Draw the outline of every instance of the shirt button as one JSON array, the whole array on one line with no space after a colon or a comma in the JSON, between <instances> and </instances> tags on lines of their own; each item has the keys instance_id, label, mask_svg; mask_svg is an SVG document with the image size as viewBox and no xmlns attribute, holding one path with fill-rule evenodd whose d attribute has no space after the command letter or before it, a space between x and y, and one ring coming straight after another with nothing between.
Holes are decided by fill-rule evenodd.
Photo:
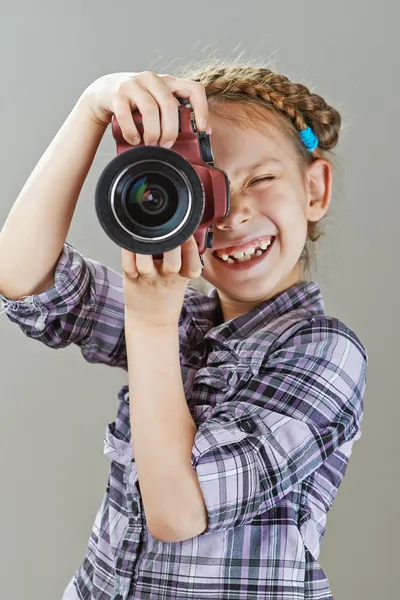
<instances>
[{"instance_id":1,"label":"shirt button","mask_svg":"<svg viewBox=\"0 0 400 600\"><path fill-rule=\"evenodd\" d=\"M139 514L139 510L138 503L135 501L133 501L132 504L132 513L135 517L136 516Z\"/></svg>"},{"instance_id":2,"label":"shirt button","mask_svg":"<svg viewBox=\"0 0 400 600\"><path fill-rule=\"evenodd\" d=\"M253 433L256 429L256 425L252 419L251 418L247 418L242 420L239 424L239 428L244 432L249 433Z\"/></svg>"},{"instance_id":3,"label":"shirt button","mask_svg":"<svg viewBox=\"0 0 400 600\"><path fill-rule=\"evenodd\" d=\"M117 594L116 597L115 595L113 600L123 600L123 596L121 594Z\"/></svg>"}]
</instances>

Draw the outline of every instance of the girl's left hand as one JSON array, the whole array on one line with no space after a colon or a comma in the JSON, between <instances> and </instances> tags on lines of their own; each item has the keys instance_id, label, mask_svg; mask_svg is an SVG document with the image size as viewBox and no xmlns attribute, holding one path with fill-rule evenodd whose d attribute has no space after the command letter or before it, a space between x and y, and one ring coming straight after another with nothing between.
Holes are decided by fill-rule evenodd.
<instances>
[{"instance_id":1,"label":"girl's left hand","mask_svg":"<svg viewBox=\"0 0 400 600\"><path fill-rule=\"evenodd\" d=\"M123 281L125 301L125 318L129 318L130 322L142 327L167 326L177 326L183 303L186 289L190 279L199 277L203 271L196 241L192 235L184 244L168 252L164 253L163 260L153 260L152 255L145 255L133 253L122 248Z\"/></svg>"}]
</instances>

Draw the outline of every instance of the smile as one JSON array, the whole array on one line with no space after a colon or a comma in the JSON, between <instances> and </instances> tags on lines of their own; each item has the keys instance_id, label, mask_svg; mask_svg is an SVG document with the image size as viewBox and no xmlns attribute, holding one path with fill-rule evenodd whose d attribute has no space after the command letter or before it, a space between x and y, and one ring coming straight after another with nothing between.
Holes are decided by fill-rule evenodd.
<instances>
[{"instance_id":1,"label":"smile","mask_svg":"<svg viewBox=\"0 0 400 600\"><path fill-rule=\"evenodd\" d=\"M270 240L263 242L258 246L254 248L249 248L243 251L234 252L233 254L229 255L223 253L223 250L219 252L215 252L212 254L218 261L226 266L226 268L235 269L248 269L263 261L269 253L275 240L273 236Z\"/></svg>"}]
</instances>

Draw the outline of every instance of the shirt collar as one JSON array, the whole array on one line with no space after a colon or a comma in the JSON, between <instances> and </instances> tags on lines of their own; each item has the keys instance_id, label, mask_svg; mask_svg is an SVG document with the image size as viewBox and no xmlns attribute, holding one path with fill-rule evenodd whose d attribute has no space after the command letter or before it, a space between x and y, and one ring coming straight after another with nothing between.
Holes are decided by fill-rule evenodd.
<instances>
[{"instance_id":1,"label":"shirt collar","mask_svg":"<svg viewBox=\"0 0 400 600\"><path fill-rule=\"evenodd\" d=\"M231 336L245 338L272 321L289 312L300 309L304 310L309 314L324 314L324 303L319 285L314 281L302 281L271 298L263 302L246 313L219 325L215 325L215 317L220 306L217 289L213 287L208 295L195 291L186 297L185 306L187 313L201 333L208 338L223 339L228 340Z\"/></svg>"}]
</instances>

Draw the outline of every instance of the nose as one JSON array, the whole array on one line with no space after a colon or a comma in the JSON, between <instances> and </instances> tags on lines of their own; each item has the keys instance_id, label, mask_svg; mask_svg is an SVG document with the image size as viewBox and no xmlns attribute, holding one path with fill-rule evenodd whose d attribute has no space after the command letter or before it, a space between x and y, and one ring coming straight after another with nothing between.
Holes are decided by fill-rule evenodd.
<instances>
[{"instance_id":1,"label":"nose","mask_svg":"<svg viewBox=\"0 0 400 600\"><path fill-rule=\"evenodd\" d=\"M230 210L226 216L215 224L216 228L222 231L237 229L250 221L252 217L248 197L247 199L242 195L231 195Z\"/></svg>"}]
</instances>

